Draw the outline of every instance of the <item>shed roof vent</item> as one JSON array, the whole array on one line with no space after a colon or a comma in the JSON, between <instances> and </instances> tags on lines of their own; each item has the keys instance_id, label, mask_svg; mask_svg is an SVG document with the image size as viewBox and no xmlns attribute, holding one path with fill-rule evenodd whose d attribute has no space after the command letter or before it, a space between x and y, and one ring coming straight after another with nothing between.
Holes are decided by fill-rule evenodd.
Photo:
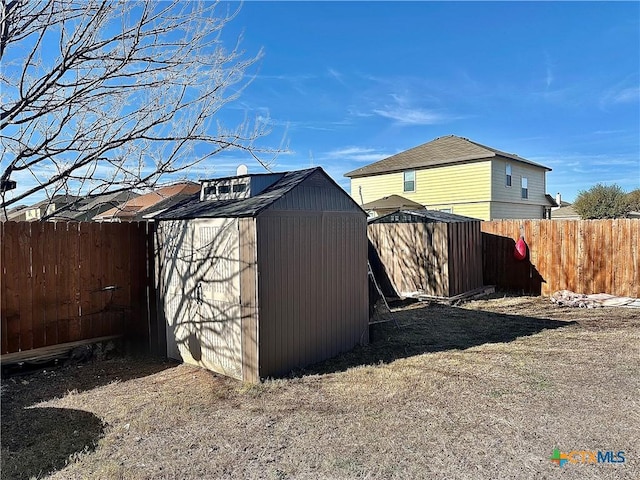
<instances>
[{"instance_id":1,"label":"shed roof vent","mask_svg":"<svg viewBox=\"0 0 640 480\"><path fill-rule=\"evenodd\" d=\"M206 201L244 199L256 196L283 177L283 173L274 173L270 174L264 174L242 175L217 179L203 180L200 193L200 201ZM241 166L237 169L240 171Z\"/></svg>"}]
</instances>

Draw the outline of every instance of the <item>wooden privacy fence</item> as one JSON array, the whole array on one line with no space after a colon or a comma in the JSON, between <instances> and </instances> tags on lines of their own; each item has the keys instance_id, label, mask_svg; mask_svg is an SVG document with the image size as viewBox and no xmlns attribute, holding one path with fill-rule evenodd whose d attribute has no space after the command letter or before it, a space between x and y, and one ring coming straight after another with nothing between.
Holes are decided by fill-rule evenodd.
<instances>
[{"instance_id":1,"label":"wooden privacy fence","mask_svg":"<svg viewBox=\"0 0 640 480\"><path fill-rule=\"evenodd\" d=\"M558 290L567 289L581 294L606 293L621 296L640 297L640 219L635 219L574 221L570 220L510 220L482 222L481 227L483 234L483 268L485 284L494 284L501 288L533 294L549 295ZM524 227L524 234L529 250L527 258L521 261L515 260L513 253L515 242L519 237L520 226Z\"/></svg>"},{"instance_id":2,"label":"wooden privacy fence","mask_svg":"<svg viewBox=\"0 0 640 480\"><path fill-rule=\"evenodd\" d=\"M1 353L5 354L42 347L112 335L124 335L139 341L148 341L155 308L153 281L153 224L141 223L102 223L6 222L1 224L0 246L1 262L0 292L1 312Z\"/></svg>"}]
</instances>

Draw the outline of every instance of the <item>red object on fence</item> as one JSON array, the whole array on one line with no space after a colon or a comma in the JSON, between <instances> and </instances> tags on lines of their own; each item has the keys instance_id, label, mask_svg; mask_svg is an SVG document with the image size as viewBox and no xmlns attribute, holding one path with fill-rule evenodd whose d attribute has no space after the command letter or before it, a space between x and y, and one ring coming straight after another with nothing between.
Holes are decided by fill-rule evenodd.
<instances>
[{"instance_id":1,"label":"red object on fence","mask_svg":"<svg viewBox=\"0 0 640 480\"><path fill-rule=\"evenodd\" d=\"M516 243L514 251L514 257L518 260L522 260L526 258L527 249L527 245L524 239L524 236L520 236L520 238Z\"/></svg>"}]
</instances>

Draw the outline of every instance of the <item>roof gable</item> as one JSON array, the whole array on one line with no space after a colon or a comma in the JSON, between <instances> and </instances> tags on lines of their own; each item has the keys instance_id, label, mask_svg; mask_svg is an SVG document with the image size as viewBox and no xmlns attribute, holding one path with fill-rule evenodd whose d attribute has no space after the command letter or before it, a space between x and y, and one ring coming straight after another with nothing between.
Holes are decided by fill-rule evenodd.
<instances>
[{"instance_id":1,"label":"roof gable","mask_svg":"<svg viewBox=\"0 0 640 480\"><path fill-rule=\"evenodd\" d=\"M423 205L396 194L387 196L381 198L367 203L361 206L364 210L387 209L392 208L397 210L408 209L423 209Z\"/></svg>"},{"instance_id":2,"label":"roof gable","mask_svg":"<svg viewBox=\"0 0 640 480\"><path fill-rule=\"evenodd\" d=\"M458 163L485 160L497 157L501 157L548 170L552 170L547 167L525 159L514 154L510 154L454 135L450 135L437 138L430 142L418 146L344 174L348 177L357 177L387 173L411 169L434 167Z\"/></svg>"}]
</instances>

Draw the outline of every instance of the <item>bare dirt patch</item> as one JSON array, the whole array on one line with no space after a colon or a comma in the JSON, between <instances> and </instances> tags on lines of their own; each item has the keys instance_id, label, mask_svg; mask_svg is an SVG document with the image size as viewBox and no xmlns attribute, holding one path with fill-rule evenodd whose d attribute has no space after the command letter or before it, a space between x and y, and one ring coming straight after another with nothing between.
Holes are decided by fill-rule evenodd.
<instances>
[{"instance_id":1,"label":"bare dirt patch","mask_svg":"<svg viewBox=\"0 0 640 480\"><path fill-rule=\"evenodd\" d=\"M314 367L294 372L290 378L269 380L253 387L189 366L145 358L122 358L4 379L2 385L2 478L98 478L102 479L205 478L552 478L638 478L640 474L640 311L631 309L562 309L539 297L507 297L466 303L459 307L419 304L408 306L395 314L400 329L390 323L373 326L371 344ZM625 450L625 463L556 466L549 461L555 447L566 453L572 450Z\"/></svg>"}]
</instances>

